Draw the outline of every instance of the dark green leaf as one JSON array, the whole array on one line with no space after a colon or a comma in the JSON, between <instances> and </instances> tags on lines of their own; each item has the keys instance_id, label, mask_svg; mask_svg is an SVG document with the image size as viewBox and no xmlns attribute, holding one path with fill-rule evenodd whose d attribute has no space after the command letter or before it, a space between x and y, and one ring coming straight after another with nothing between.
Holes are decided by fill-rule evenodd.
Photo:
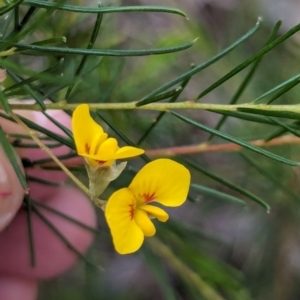
<instances>
[{"instance_id":1,"label":"dark green leaf","mask_svg":"<svg viewBox=\"0 0 300 300\"><path fill-rule=\"evenodd\" d=\"M253 101L253 104L257 103L257 102L273 93L281 89L297 82L298 84L300 81L300 74L298 74L294 76L278 85L268 91L257 98Z\"/></svg>"},{"instance_id":2,"label":"dark green leaf","mask_svg":"<svg viewBox=\"0 0 300 300\"><path fill-rule=\"evenodd\" d=\"M223 178L212 173L200 166L198 162L197 164L189 160L181 158L182 161L189 166L202 173L212 179L233 190L240 193L241 194L256 202L263 207L269 212L270 210L270 206L264 201L260 198L248 191Z\"/></svg>"},{"instance_id":3,"label":"dark green leaf","mask_svg":"<svg viewBox=\"0 0 300 300\"><path fill-rule=\"evenodd\" d=\"M35 123L23 117L19 116L19 117L28 127L37 131L43 133L47 136L52 138L52 139L57 141L69 147L70 148L75 150L75 146L72 140L68 139L49 130L43 127L42 127ZM11 121L16 122L12 118L2 113L0 113L0 117L7 119Z\"/></svg>"},{"instance_id":4,"label":"dark green leaf","mask_svg":"<svg viewBox=\"0 0 300 300\"><path fill-rule=\"evenodd\" d=\"M193 188L206 194L213 196L217 198L223 199L231 202L239 204L246 205L245 201L242 200L238 198L222 192L218 191L214 189L197 184L193 184L192 182L191 187L192 188Z\"/></svg>"},{"instance_id":5,"label":"dark green leaf","mask_svg":"<svg viewBox=\"0 0 300 300\"><path fill-rule=\"evenodd\" d=\"M253 62L260 58L290 37L296 33L300 30L300 24L291 29L287 32L269 44L264 47L245 61L239 65L227 74L221 78L213 84L198 95L197 98L198 99L202 98L205 95L238 73L249 65Z\"/></svg>"},{"instance_id":6,"label":"dark green leaf","mask_svg":"<svg viewBox=\"0 0 300 300\"><path fill-rule=\"evenodd\" d=\"M250 37L260 28L261 20L259 19L256 25L249 31L243 36L235 42L225 49L207 61L196 66L193 69L186 72L174 79L155 90L144 97L142 100L147 99L156 95L162 92L190 77L205 69L206 68L216 62L223 57L233 50L242 43Z\"/></svg>"},{"instance_id":7,"label":"dark green leaf","mask_svg":"<svg viewBox=\"0 0 300 300\"><path fill-rule=\"evenodd\" d=\"M43 110L47 109L46 108L45 104L44 104L43 100L40 96L40 95L35 92L30 86L29 84L26 84L21 86L22 88L23 89L40 105ZM23 81L22 78L21 78L8 69L7 72L9 75L15 82L20 83Z\"/></svg>"},{"instance_id":8,"label":"dark green leaf","mask_svg":"<svg viewBox=\"0 0 300 300\"><path fill-rule=\"evenodd\" d=\"M137 143L138 147L141 144L152 131L159 123L166 113L165 111L161 112L160 112L153 122L145 132L142 136ZM191 78L192 77L188 77L182 82L181 87L181 91L177 94L176 94L167 102L171 103L175 102L186 87L188 84ZM193 65L192 64L191 69L194 69L195 66Z\"/></svg>"},{"instance_id":9,"label":"dark green leaf","mask_svg":"<svg viewBox=\"0 0 300 300\"><path fill-rule=\"evenodd\" d=\"M42 53L43 55L46 53L51 53L68 55L72 55L76 54L80 55L107 56L140 56L153 55L166 54L185 50L193 46L197 39L192 41L178 46L171 47L150 49L130 50L119 50L97 49L74 48L60 47L55 47L32 45L19 43L15 43L10 46L15 47L23 52L22 50L26 50L28 54L30 49L30 54L35 54Z\"/></svg>"},{"instance_id":10,"label":"dark green leaf","mask_svg":"<svg viewBox=\"0 0 300 300\"><path fill-rule=\"evenodd\" d=\"M26 179L24 173L23 173L19 163L21 162L17 159L17 158L16 154L13 148L7 138L4 131L3 131L1 127L0 128L0 143L6 155L14 169L17 176L24 190L25 190L28 188Z\"/></svg>"},{"instance_id":11,"label":"dark green leaf","mask_svg":"<svg viewBox=\"0 0 300 300\"><path fill-rule=\"evenodd\" d=\"M36 254L34 240L34 236L32 220L32 202L30 197L28 196L30 195L26 195L24 198L24 202L26 206L25 205L27 216L27 226L29 243L30 263L31 266L34 267L36 266Z\"/></svg>"},{"instance_id":12,"label":"dark green leaf","mask_svg":"<svg viewBox=\"0 0 300 300\"><path fill-rule=\"evenodd\" d=\"M1 106L8 115L12 115L11 114L12 111L7 99L4 94L3 91L0 90L0 100Z\"/></svg>"},{"instance_id":13,"label":"dark green leaf","mask_svg":"<svg viewBox=\"0 0 300 300\"><path fill-rule=\"evenodd\" d=\"M183 116L173 111L170 111L170 113L183 121L201 129L206 132L215 134L215 135L233 143L239 145L244 148L255 152L282 163L289 165L295 166L299 166L300 164L299 162L293 161L280 156L260 148L250 144L237 138L231 136L214 129L208 127Z\"/></svg>"},{"instance_id":14,"label":"dark green leaf","mask_svg":"<svg viewBox=\"0 0 300 300\"><path fill-rule=\"evenodd\" d=\"M61 42L66 43L66 41L67 41L65 36L57 36L59 37L55 37L39 41L32 43L32 45L37 45L41 46L50 44L61 43Z\"/></svg>"},{"instance_id":15,"label":"dark green leaf","mask_svg":"<svg viewBox=\"0 0 300 300\"><path fill-rule=\"evenodd\" d=\"M182 87L178 87L172 90L155 96L150 98L139 101L136 103L136 107L139 107L147 104L156 102L172 97L179 95L182 91Z\"/></svg>"},{"instance_id":16,"label":"dark green leaf","mask_svg":"<svg viewBox=\"0 0 300 300\"><path fill-rule=\"evenodd\" d=\"M252 108L241 107L237 108L237 111L253 114L257 115L261 115L277 117L291 119L300 120L300 113L296 112L288 111L284 111L284 109L276 111L265 110L262 108L256 108L258 109Z\"/></svg>"},{"instance_id":17,"label":"dark green leaf","mask_svg":"<svg viewBox=\"0 0 300 300\"><path fill-rule=\"evenodd\" d=\"M186 17L186 14L182 11L178 9L168 8L170 7L154 6L131 6L109 7L100 7L82 6L78 6L63 4L48 2L40 0L25 0L23 4L43 8L48 8L50 7L56 9L84 13L109 13L132 12L157 12L175 14L180 15Z\"/></svg>"},{"instance_id":18,"label":"dark green leaf","mask_svg":"<svg viewBox=\"0 0 300 300\"><path fill-rule=\"evenodd\" d=\"M100 27L102 22L103 16L103 14L102 13L98 13L94 28L93 29L89 43L87 49L92 49L97 38ZM86 56L85 54L81 59L76 71L75 76L80 75L85 65L88 58L87 54ZM74 85L73 85L68 88L65 98L67 100L73 89Z\"/></svg>"},{"instance_id":19,"label":"dark green leaf","mask_svg":"<svg viewBox=\"0 0 300 300\"><path fill-rule=\"evenodd\" d=\"M256 60L248 73L233 96L229 104L236 104L239 99L250 82L255 72L260 64L262 60L262 56L260 58ZM271 32L270 36L267 41L266 45L273 41L275 38L281 25L281 21L280 21L275 24L275 25ZM216 130L219 130L227 119L227 115L223 115L223 116L219 121L215 127ZM207 141L211 141L213 139L214 135L210 135L210 136Z\"/></svg>"},{"instance_id":20,"label":"dark green leaf","mask_svg":"<svg viewBox=\"0 0 300 300\"><path fill-rule=\"evenodd\" d=\"M0 8L0 16L8 12L18 5L22 3L25 0L17 0L10 2L11 3L5 5Z\"/></svg>"}]
</instances>

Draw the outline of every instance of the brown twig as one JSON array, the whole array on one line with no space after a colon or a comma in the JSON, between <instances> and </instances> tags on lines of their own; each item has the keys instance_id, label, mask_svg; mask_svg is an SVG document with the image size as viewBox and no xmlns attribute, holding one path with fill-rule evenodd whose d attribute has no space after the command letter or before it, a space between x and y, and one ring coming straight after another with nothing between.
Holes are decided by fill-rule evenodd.
<instances>
[{"instance_id":1,"label":"brown twig","mask_svg":"<svg viewBox=\"0 0 300 300\"><path fill-rule=\"evenodd\" d=\"M186 146L182 146L166 148L156 149L146 151L146 155L151 157L160 156L172 156L184 154L189 154L209 152L232 151L240 151L243 147L233 143L216 144L212 145L206 142L201 144ZM296 144L300 144L300 138L296 137L292 135L287 135L282 137L272 139L271 141L259 140L250 141L249 144L254 145L260 147L266 147L286 145Z\"/></svg>"}]
</instances>

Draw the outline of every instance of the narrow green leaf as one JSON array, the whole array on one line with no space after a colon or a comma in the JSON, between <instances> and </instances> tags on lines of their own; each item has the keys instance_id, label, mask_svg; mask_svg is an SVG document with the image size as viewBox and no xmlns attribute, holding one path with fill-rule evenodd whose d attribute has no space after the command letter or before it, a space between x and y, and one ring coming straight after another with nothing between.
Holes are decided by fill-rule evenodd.
<instances>
[{"instance_id":1,"label":"narrow green leaf","mask_svg":"<svg viewBox=\"0 0 300 300\"><path fill-rule=\"evenodd\" d=\"M191 188L195 189L209 195L235 203L243 205L246 205L245 201L242 200L238 198L222 192L197 184L192 183L191 186Z\"/></svg>"},{"instance_id":2,"label":"narrow green leaf","mask_svg":"<svg viewBox=\"0 0 300 300\"><path fill-rule=\"evenodd\" d=\"M26 209L27 217L27 226L29 243L30 263L31 266L34 267L36 266L36 254L34 240L34 235L32 221L32 202L30 197L28 196L30 195L25 195L24 200L25 205Z\"/></svg>"},{"instance_id":3,"label":"narrow green leaf","mask_svg":"<svg viewBox=\"0 0 300 300\"><path fill-rule=\"evenodd\" d=\"M194 68L193 69L186 72L174 79L153 91L144 97L143 98L142 100L147 99L156 95L160 93L181 82L187 78L192 76L198 73L219 60L233 50L242 43L250 37L259 29L261 24L261 20L259 19L255 26L239 39L228 47L207 61L198 65Z\"/></svg>"},{"instance_id":4,"label":"narrow green leaf","mask_svg":"<svg viewBox=\"0 0 300 300\"><path fill-rule=\"evenodd\" d=\"M14 9L14 30L17 31L19 26L19 5L17 5Z\"/></svg>"},{"instance_id":5,"label":"narrow green leaf","mask_svg":"<svg viewBox=\"0 0 300 300\"><path fill-rule=\"evenodd\" d=\"M300 114L296 112L288 111L275 111L265 110L261 108L256 108L258 109L252 108L241 107L237 108L237 111L254 114L257 115L261 115L277 117L291 119L300 120Z\"/></svg>"},{"instance_id":6,"label":"narrow green leaf","mask_svg":"<svg viewBox=\"0 0 300 300\"><path fill-rule=\"evenodd\" d=\"M57 186L61 186L64 184L61 182L57 182L43 179L43 178L33 176L29 175L27 175L27 180L29 181L38 183L49 186L54 186L59 187Z\"/></svg>"},{"instance_id":7,"label":"narrow green leaf","mask_svg":"<svg viewBox=\"0 0 300 300\"><path fill-rule=\"evenodd\" d=\"M8 12L18 5L22 3L25 0L17 0L13 1L8 4L5 4L7 5L1 7L0 10L0 16Z\"/></svg>"},{"instance_id":8,"label":"narrow green leaf","mask_svg":"<svg viewBox=\"0 0 300 300\"><path fill-rule=\"evenodd\" d=\"M20 82L13 85L2 91L6 94L7 94L13 90L18 88L26 84L29 84L39 79L38 74L37 76L33 76L26 79L24 79ZM61 69L64 63L64 58L63 58L59 60L58 63L51 67L41 72L41 73L48 74L56 72Z\"/></svg>"},{"instance_id":9,"label":"narrow green leaf","mask_svg":"<svg viewBox=\"0 0 300 300\"><path fill-rule=\"evenodd\" d=\"M29 149L36 148L40 148L39 145L32 143L22 143L22 141L17 139L12 142L12 146L16 148L25 148ZM52 144L47 144L47 147L51 149L52 148L57 148L61 146L61 143L50 143Z\"/></svg>"},{"instance_id":10,"label":"narrow green leaf","mask_svg":"<svg viewBox=\"0 0 300 300\"><path fill-rule=\"evenodd\" d=\"M280 187L280 188L284 193L288 195L292 198L297 202L299 202L300 200L300 199L295 193L291 192L290 188L288 188L283 184L281 180L279 180L271 173L267 171L253 161L249 156L244 154L245 153L240 153L240 156L246 161L253 167L258 171L258 173L263 175L275 184L276 187Z\"/></svg>"},{"instance_id":11,"label":"narrow green leaf","mask_svg":"<svg viewBox=\"0 0 300 300\"><path fill-rule=\"evenodd\" d=\"M44 103L42 98L34 91L32 89L29 84L26 84L21 86L35 101L36 99L36 103L38 103L44 111L46 108L46 107ZM15 82L20 83L23 81L22 78L21 78L8 69L7 68L7 72L9 75Z\"/></svg>"},{"instance_id":12,"label":"narrow green leaf","mask_svg":"<svg viewBox=\"0 0 300 300\"><path fill-rule=\"evenodd\" d=\"M168 277L168 273L164 271L164 267L160 258L154 253L150 247L143 247L143 259L152 271L161 289L162 295L163 295L163 299L172 300L178 300L178 298L176 295L174 288L173 288L169 278Z\"/></svg>"},{"instance_id":13,"label":"narrow green leaf","mask_svg":"<svg viewBox=\"0 0 300 300\"><path fill-rule=\"evenodd\" d=\"M273 93L285 87L290 86L290 85L295 83L296 82L300 83L300 73L292 77L278 85L268 91L257 98L253 101L253 104L257 103L257 102Z\"/></svg>"},{"instance_id":14,"label":"narrow green leaf","mask_svg":"<svg viewBox=\"0 0 300 300\"><path fill-rule=\"evenodd\" d=\"M37 131L42 133L49 137L53 138L52 139L57 141L64 145L68 146L70 148L75 150L75 146L73 140L68 139L49 130L43 127L42 127L35 123L21 116L18 117L30 128ZM0 112L0 117L9 120L13 122L15 122L15 120L8 116Z\"/></svg>"},{"instance_id":15,"label":"narrow green leaf","mask_svg":"<svg viewBox=\"0 0 300 300\"><path fill-rule=\"evenodd\" d=\"M8 70L13 71L18 74L24 74L30 76L34 76L45 82L53 83L66 84L70 84L72 83L74 79L72 78L68 78L64 76L54 76L50 74L37 72L30 69L24 68L19 65L12 62L8 60L4 60L3 58L0 58L0 67L1 67Z\"/></svg>"},{"instance_id":16,"label":"narrow green leaf","mask_svg":"<svg viewBox=\"0 0 300 300\"><path fill-rule=\"evenodd\" d=\"M148 128L139 140L138 139L137 146L139 146L140 145L159 123L166 113L166 111L161 111L163 112L160 112L153 122ZM188 84L191 78L192 77L188 77L182 82L181 87L182 88L180 92L172 97L168 102L171 103L175 102L186 87ZM191 68L192 69L196 68L195 67L192 63Z\"/></svg>"},{"instance_id":17,"label":"narrow green leaf","mask_svg":"<svg viewBox=\"0 0 300 300\"><path fill-rule=\"evenodd\" d=\"M223 115L230 117L237 118L243 120L252 122L265 124L272 125L276 125L275 123L270 120L266 117L256 116L258 115L244 113L240 112L228 111L210 110L207 111Z\"/></svg>"},{"instance_id":18,"label":"narrow green leaf","mask_svg":"<svg viewBox=\"0 0 300 300\"><path fill-rule=\"evenodd\" d=\"M7 99L4 94L2 90L0 90L0 101L1 105L5 112L9 115L11 115L11 113L12 111Z\"/></svg>"},{"instance_id":19,"label":"narrow green leaf","mask_svg":"<svg viewBox=\"0 0 300 300\"><path fill-rule=\"evenodd\" d=\"M264 47L235 68L217 81L212 85L199 94L196 99L198 99L198 100L223 83L245 68L253 62L260 58L269 52L274 48L285 41L286 40L300 30L300 24L298 24L298 25L294 27L269 44Z\"/></svg>"},{"instance_id":20,"label":"narrow green leaf","mask_svg":"<svg viewBox=\"0 0 300 300\"><path fill-rule=\"evenodd\" d=\"M29 21L34 14L36 10L36 8L31 6L26 13L19 25L18 29L19 33Z\"/></svg>"},{"instance_id":21,"label":"narrow green leaf","mask_svg":"<svg viewBox=\"0 0 300 300\"><path fill-rule=\"evenodd\" d=\"M40 165L45 164L51 162L53 162L53 159L49 157L46 158L38 159L30 162L32 166L36 165ZM78 156L76 152L70 151L72 152L70 152L66 154L61 155L57 155L57 157L59 160L63 160L76 157ZM60 170L60 167L59 168Z\"/></svg>"},{"instance_id":22,"label":"narrow green leaf","mask_svg":"<svg viewBox=\"0 0 300 300\"><path fill-rule=\"evenodd\" d=\"M100 96L99 102L106 102L108 98L111 94L118 81L119 77L120 76L123 69L126 61L125 58L122 58L122 59L118 65L115 72L112 77L109 84L107 86L102 92Z\"/></svg>"},{"instance_id":23,"label":"narrow green leaf","mask_svg":"<svg viewBox=\"0 0 300 300\"><path fill-rule=\"evenodd\" d=\"M233 96L229 104L236 104L239 99L250 82L253 77L254 74L261 62L263 57L260 57L260 58L256 60L246 76ZM280 21L275 24L275 25L271 32L270 36L267 41L266 45L273 41L275 39L276 35L277 34L282 22ZM219 120L217 124L214 128L217 130L219 130L227 119L227 115L223 115L223 117ZM207 141L211 141L213 139L214 135L210 135L210 136Z\"/></svg>"},{"instance_id":24,"label":"narrow green leaf","mask_svg":"<svg viewBox=\"0 0 300 300\"><path fill-rule=\"evenodd\" d=\"M286 131L289 132L298 137L300 137L300 133L296 130L291 127L287 124L285 124L285 123L278 120L274 118L268 118L272 121L276 123L280 126Z\"/></svg>"},{"instance_id":25,"label":"narrow green leaf","mask_svg":"<svg viewBox=\"0 0 300 300\"><path fill-rule=\"evenodd\" d=\"M187 17L185 13L181 10L167 7L159 6L131 6L109 7L98 7L82 6L78 6L48 2L40 0L25 0L23 4L37 7L42 8L48 8L50 7L56 9L84 13L109 13L132 12L151 12L176 14L182 16Z\"/></svg>"},{"instance_id":26,"label":"narrow green leaf","mask_svg":"<svg viewBox=\"0 0 300 300\"><path fill-rule=\"evenodd\" d=\"M185 50L193 46L197 39L194 39L193 41L177 46L171 47L150 49L130 50L119 50L97 49L74 48L60 47L41 46L30 44L14 43L10 45L21 51L17 51L23 54L23 50L26 50L26 53L35 54L43 53L43 55L46 53L51 53L68 55L72 55L76 54L80 55L101 56L138 56L155 55L166 54ZM1 41L0 44L1 47Z\"/></svg>"},{"instance_id":27,"label":"narrow green leaf","mask_svg":"<svg viewBox=\"0 0 300 300\"><path fill-rule=\"evenodd\" d=\"M7 33L7 31L11 22L13 15L13 11L10 11L5 20L4 23L0 29L0 34L1 38L0 39L1 41L5 40Z\"/></svg>"},{"instance_id":28,"label":"narrow green leaf","mask_svg":"<svg viewBox=\"0 0 300 300\"><path fill-rule=\"evenodd\" d=\"M53 208L49 206L42 202L36 201L32 199L31 200L33 204L50 212L61 217L62 218L71 222L77 225L82 228L86 229L86 230L94 233L98 235L103 234L98 230L83 223Z\"/></svg>"},{"instance_id":29,"label":"narrow green leaf","mask_svg":"<svg viewBox=\"0 0 300 300\"><path fill-rule=\"evenodd\" d=\"M70 130L62 124L56 120L48 114L46 112L42 112L47 118L61 130L72 140L73 140L73 135L71 131L72 130Z\"/></svg>"},{"instance_id":30,"label":"narrow green leaf","mask_svg":"<svg viewBox=\"0 0 300 300\"><path fill-rule=\"evenodd\" d=\"M57 227L55 227L53 223L47 218L34 206L33 205L32 209L35 214L40 218L42 222L44 222L47 227L64 243L69 250L75 254L78 258L82 260L86 263L92 267L97 268L96 266L89 261L87 259L72 243L70 243L68 239L61 233Z\"/></svg>"},{"instance_id":31,"label":"narrow green leaf","mask_svg":"<svg viewBox=\"0 0 300 300\"><path fill-rule=\"evenodd\" d=\"M155 96L150 98L139 101L136 103L136 107L139 107L147 104L156 102L172 97L179 95L182 91L182 87L180 86L172 90Z\"/></svg>"},{"instance_id":32,"label":"narrow green leaf","mask_svg":"<svg viewBox=\"0 0 300 300\"><path fill-rule=\"evenodd\" d=\"M41 46L50 44L61 43L61 42L66 43L67 40L65 36L58 36L56 37L55 37L39 41L32 43L32 45L37 45Z\"/></svg>"},{"instance_id":33,"label":"narrow green leaf","mask_svg":"<svg viewBox=\"0 0 300 300\"><path fill-rule=\"evenodd\" d=\"M268 136L268 137L264 140L269 141L282 135L286 133L288 131L284 128L280 128L280 129ZM300 128L299 129L300 122L298 121L294 121L293 123L289 124L289 128L296 129L294 130L299 130ZM270 119L272 119L271 117Z\"/></svg>"},{"instance_id":34,"label":"narrow green leaf","mask_svg":"<svg viewBox=\"0 0 300 300\"><path fill-rule=\"evenodd\" d=\"M87 49L92 49L97 38L99 30L100 29L103 17L103 15L102 13L98 13L95 24ZM88 58L88 56L86 55L84 55L81 60L79 64L75 73L75 76L80 75L85 65ZM65 99L67 100L73 89L74 85L73 85L69 87L66 93Z\"/></svg>"},{"instance_id":35,"label":"narrow green leaf","mask_svg":"<svg viewBox=\"0 0 300 300\"><path fill-rule=\"evenodd\" d=\"M268 104L268 105L272 103L277 99L294 87L300 83L300 79L299 81L298 79L294 81L287 85L275 94L270 100L265 103Z\"/></svg>"},{"instance_id":36,"label":"narrow green leaf","mask_svg":"<svg viewBox=\"0 0 300 300\"><path fill-rule=\"evenodd\" d=\"M214 174L210 172L202 167L201 167L198 162L197 164L186 159L180 158L181 161L185 164L191 167L205 175L210 178L235 191L240 193L241 194L254 201L263 207L269 212L270 211L270 207L267 203L257 196L246 190L225 179Z\"/></svg>"},{"instance_id":37,"label":"narrow green leaf","mask_svg":"<svg viewBox=\"0 0 300 300\"><path fill-rule=\"evenodd\" d=\"M173 111L170 111L170 113L185 122L199 128L200 129L206 132L215 134L215 135L240 146L265 156L274 160L288 165L295 166L300 166L300 163L295 161L290 160L270 152L250 144L239 139L226 134L214 129L208 127L183 116Z\"/></svg>"},{"instance_id":38,"label":"narrow green leaf","mask_svg":"<svg viewBox=\"0 0 300 300\"><path fill-rule=\"evenodd\" d=\"M24 174L23 173L18 160L15 152L13 148L7 138L2 128L0 126L0 143L6 155L14 169L15 172L24 190L27 190L28 186L27 187L27 182Z\"/></svg>"},{"instance_id":39,"label":"narrow green leaf","mask_svg":"<svg viewBox=\"0 0 300 300\"><path fill-rule=\"evenodd\" d=\"M266 141L271 141L271 140L280 136L281 136L287 132L287 130L283 128L280 128L280 129L269 135L265 140Z\"/></svg>"}]
</instances>

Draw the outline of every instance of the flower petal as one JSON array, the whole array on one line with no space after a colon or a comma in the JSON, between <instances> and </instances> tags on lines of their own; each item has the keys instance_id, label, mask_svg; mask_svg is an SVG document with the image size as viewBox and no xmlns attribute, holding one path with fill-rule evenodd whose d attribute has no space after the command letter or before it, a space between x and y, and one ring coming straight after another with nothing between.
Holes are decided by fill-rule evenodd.
<instances>
[{"instance_id":1,"label":"flower petal","mask_svg":"<svg viewBox=\"0 0 300 300\"><path fill-rule=\"evenodd\" d=\"M144 235L142 229L137 225L132 213L134 213L135 205L135 201L134 197L128 188L123 188L113 193L109 199L106 206L105 212L105 216L112 235L113 241L116 251L122 254L126 254L131 253L136 251L140 248L142 244L144 239Z\"/></svg>"},{"instance_id":2,"label":"flower petal","mask_svg":"<svg viewBox=\"0 0 300 300\"><path fill-rule=\"evenodd\" d=\"M85 152L92 155L96 155L98 151L99 148L104 141L107 140L108 135L106 134L108 133L98 133L98 134L94 136L90 144L90 147L88 152Z\"/></svg>"},{"instance_id":3,"label":"flower petal","mask_svg":"<svg viewBox=\"0 0 300 300\"><path fill-rule=\"evenodd\" d=\"M153 224L148 215L146 211L142 210L138 207L137 207L134 214L134 218L136 222L136 224L140 227L143 232L145 236L153 236L156 232L155 226Z\"/></svg>"},{"instance_id":4,"label":"flower petal","mask_svg":"<svg viewBox=\"0 0 300 300\"><path fill-rule=\"evenodd\" d=\"M95 154L98 159L101 160L105 161L113 159L115 159L115 154L118 149L118 143L116 139L114 138L109 138L101 144L96 154Z\"/></svg>"},{"instance_id":5,"label":"flower petal","mask_svg":"<svg viewBox=\"0 0 300 300\"><path fill-rule=\"evenodd\" d=\"M118 148L118 144L116 139L114 138L109 138L103 142L98 149L97 153L95 154L86 154L82 155L84 156L97 161L105 161L103 162L110 161L115 161L115 154Z\"/></svg>"},{"instance_id":6,"label":"flower petal","mask_svg":"<svg viewBox=\"0 0 300 300\"><path fill-rule=\"evenodd\" d=\"M85 153L86 146L89 146L95 136L99 134L104 133L102 127L94 121L89 112L89 106L86 104L82 104L77 106L73 113L72 118L72 130L74 135L74 139L78 153Z\"/></svg>"},{"instance_id":7,"label":"flower petal","mask_svg":"<svg viewBox=\"0 0 300 300\"><path fill-rule=\"evenodd\" d=\"M134 147L128 146L124 146L117 150L115 158L117 159L121 159L133 157L138 156L144 153L145 151L142 149Z\"/></svg>"},{"instance_id":8,"label":"flower petal","mask_svg":"<svg viewBox=\"0 0 300 300\"><path fill-rule=\"evenodd\" d=\"M137 174L129 186L129 188L139 202L140 204L155 201L167 206L174 207L179 206L185 202L188 193L190 182L190 171L182 165L170 159L157 159L144 166Z\"/></svg>"},{"instance_id":9,"label":"flower petal","mask_svg":"<svg viewBox=\"0 0 300 300\"><path fill-rule=\"evenodd\" d=\"M151 205L142 205L144 206L140 206L140 208L148 213L148 215L152 216L156 218L160 221L162 222L166 222L169 218L169 215L162 209L158 207Z\"/></svg>"}]
</instances>

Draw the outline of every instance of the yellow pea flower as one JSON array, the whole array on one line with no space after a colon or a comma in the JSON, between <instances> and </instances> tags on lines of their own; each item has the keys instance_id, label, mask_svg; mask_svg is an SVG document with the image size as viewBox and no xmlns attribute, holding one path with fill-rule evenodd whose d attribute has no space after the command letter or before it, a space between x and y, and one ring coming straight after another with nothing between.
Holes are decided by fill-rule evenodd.
<instances>
[{"instance_id":1,"label":"yellow pea flower","mask_svg":"<svg viewBox=\"0 0 300 300\"><path fill-rule=\"evenodd\" d=\"M90 114L88 104L82 104L77 106L73 113L72 120L72 128L76 147L78 155L85 157L91 166L109 166L113 164L115 160L129 158L140 155L144 153L143 149L127 146L119 148L117 140L114 138L108 138L108 134L104 132L102 127L94 121Z\"/></svg>"},{"instance_id":2,"label":"yellow pea flower","mask_svg":"<svg viewBox=\"0 0 300 300\"><path fill-rule=\"evenodd\" d=\"M128 188L123 188L113 193L107 203L105 210L105 216L111 232L116 251L123 255L137 251L142 245L145 236L148 237L155 235L156 230L150 218L156 218L162 222L166 222L170 216L162 209L156 206L151 205L148 203L156 202L171 207L176 207L181 205L186 201L190 183L190 171L182 165L169 159L157 159L144 166L136 175Z\"/></svg>"},{"instance_id":3,"label":"yellow pea flower","mask_svg":"<svg viewBox=\"0 0 300 300\"><path fill-rule=\"evenodd\" d=\"M94 121L90 114L88 104L82 104L77 106L73 113L72 120L72 127L77 153L85 158L85 164L89 179L89 191L91 199L96 203L97 199L104 191L111 181L115 180L122 172L126 166L127 161L116 165L116 160L129 158L143 154L145 150L129 146L119 148L116 138L108 138L108 134L104 132L102 127Z\"/></svg>"}]
</instances>

